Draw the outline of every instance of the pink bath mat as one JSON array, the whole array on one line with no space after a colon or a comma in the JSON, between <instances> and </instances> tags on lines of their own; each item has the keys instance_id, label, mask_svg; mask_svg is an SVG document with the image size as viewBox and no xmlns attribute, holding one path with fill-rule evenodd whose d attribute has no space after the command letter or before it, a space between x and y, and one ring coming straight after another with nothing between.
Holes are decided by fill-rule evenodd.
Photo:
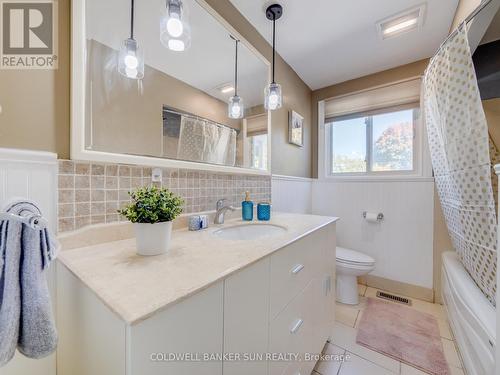
<instances>
[{"instance_id":1,"label":"pink bath mat","mask_svg":"<svg viewBox=\"0 0 500 375\"><path fill-rule=\"evenodd\" d=\"M438 375L450 375L449 369L444 354L437 321L433 316L408 307L378 300L373 298L368 298L367 305L361 319L358 333L356 338L356 342L373 350L420 369L428 373Z\"/></svg>"}]
</instances>

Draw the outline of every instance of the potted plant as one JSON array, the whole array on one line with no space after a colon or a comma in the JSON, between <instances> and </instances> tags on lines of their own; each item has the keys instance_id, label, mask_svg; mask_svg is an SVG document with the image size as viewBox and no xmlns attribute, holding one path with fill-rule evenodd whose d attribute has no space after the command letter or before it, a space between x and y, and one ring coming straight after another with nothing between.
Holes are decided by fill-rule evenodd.
<instances>
[{"instance_id":1,"label":"potted plant","mask_svg":"<svg viewBox=\"0 0 500 375\"><path fill-rule=\"evenodd\" d=\"M136 235L137 249L137 254L147 256L163 254L168 250L170 244L172 229L172 221L181 214L182 208L183 200L165 188L159 188L155 186L148 186L139 188L133 192L129 192L132 202L120 210L118 212L133 223Z\"/></svg>"}]
</instances>

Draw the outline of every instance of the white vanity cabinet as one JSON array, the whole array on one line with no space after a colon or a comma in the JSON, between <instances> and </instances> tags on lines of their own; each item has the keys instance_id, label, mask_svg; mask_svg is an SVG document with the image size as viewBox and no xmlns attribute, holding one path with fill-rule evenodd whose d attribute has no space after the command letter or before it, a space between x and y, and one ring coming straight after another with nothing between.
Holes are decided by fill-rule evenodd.
<instances>
[{"instance_id":1,"label":"white vanity cabinet","mask_svg":"<svg viewBox=\"0 0 500 375\"><path fill-rule=\"evenodd\" d=\"M271 267L271 316L269 338L269 353L304 353L319 354L331 333L334 319L334 306L335 298L334 288L335 266L335 225L325 227L277 252L270 257ZM289 375L310 374L315 365L315 361L305 361L303 357L301 361L269 361L269 375Z\"/></svg>"},{"instance_id":2,"label":"white vanity cabinet","mask_svg":"<svg viewBox=\"0 0 500 375\"><path fill-rule=\"evenodd\" d=\"M222 360L202 362L193 360L179 361L163 361L169 354L184 355L193 355L197 353L223 353L223 282L219 282L189 298L136 324L129 325L108 309L99 299L62 265L58 263L58 297L59 339L57 361L57 375L145 375L168 374L189 375L193 374L208 375L222 375Z\"/></svg>"},{"instance_id":3,"label":"white vanity cabinet","mask_svg":"<svg viewBox=\"0 0 500 375\"><path fill-rule=\"evenodd\" d=\"M111 309L62 264L58 264L58 311L60 340L58 358L58 375L163 375L167 374L186 375L289 375L310 374L316 362L293 358L269 360L268 356L289 353L320 353L333 328L335 291L335 223L331 222L211 285L139 321L129 324ZM186 360L173 360L172 355L184 356ZM206 353L213 358L202 358Z\"/></svg>"}]
</instances>

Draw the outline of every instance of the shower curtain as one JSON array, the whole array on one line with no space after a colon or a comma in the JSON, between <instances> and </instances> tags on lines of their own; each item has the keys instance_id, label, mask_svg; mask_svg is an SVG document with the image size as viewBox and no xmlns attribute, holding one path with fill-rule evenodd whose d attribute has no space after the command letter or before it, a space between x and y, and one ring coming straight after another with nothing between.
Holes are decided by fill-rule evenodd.
<instances>
[{"instance_id":1,"label":"shower curtain","mask_svg":"<svg viewBox=\"0 0 500 375\"><path fill-rule=\"evenodd\" d=\"M447 226L454 247L465 268L490 302L495 306L496 280L496 223L495 204L491 182L488 129L481 101L467 36L467 26L463 24L456 35L446 42L430 63L425 73L423 84L423 106L436 185Z\"/></svg>"},{"instance_id":2,"label":"shower curtain","mask_svg":"<svg viewBox=\"0 0 500 375\"><path fill-rule=\"evenodd\" d=\"M236 161L236 141L237 135L235 130L206 120L192 118L187 116L182 116L181 120L178 151L178 159L234 166Z\"/></svg>"}]
</instances>

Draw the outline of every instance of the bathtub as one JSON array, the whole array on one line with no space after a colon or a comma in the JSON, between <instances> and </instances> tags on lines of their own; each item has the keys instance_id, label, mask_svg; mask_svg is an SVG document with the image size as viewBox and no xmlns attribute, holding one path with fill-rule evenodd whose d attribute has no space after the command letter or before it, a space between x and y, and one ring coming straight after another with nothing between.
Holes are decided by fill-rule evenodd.
<instances>
[{"instance_id":1,"label":"bathtub","mask_svg":"<svg viewBox=\"0 0 500 375\"><path fill-rule=\"evenodd\" d=\"M445 252L443 256L442 283L442 296L448 315L449 321L466 369L469 375L493 375L495 370L496 322L496 310L485 297L469 275L459 260L455 252Z\"/></svg>"}]
</instances>

